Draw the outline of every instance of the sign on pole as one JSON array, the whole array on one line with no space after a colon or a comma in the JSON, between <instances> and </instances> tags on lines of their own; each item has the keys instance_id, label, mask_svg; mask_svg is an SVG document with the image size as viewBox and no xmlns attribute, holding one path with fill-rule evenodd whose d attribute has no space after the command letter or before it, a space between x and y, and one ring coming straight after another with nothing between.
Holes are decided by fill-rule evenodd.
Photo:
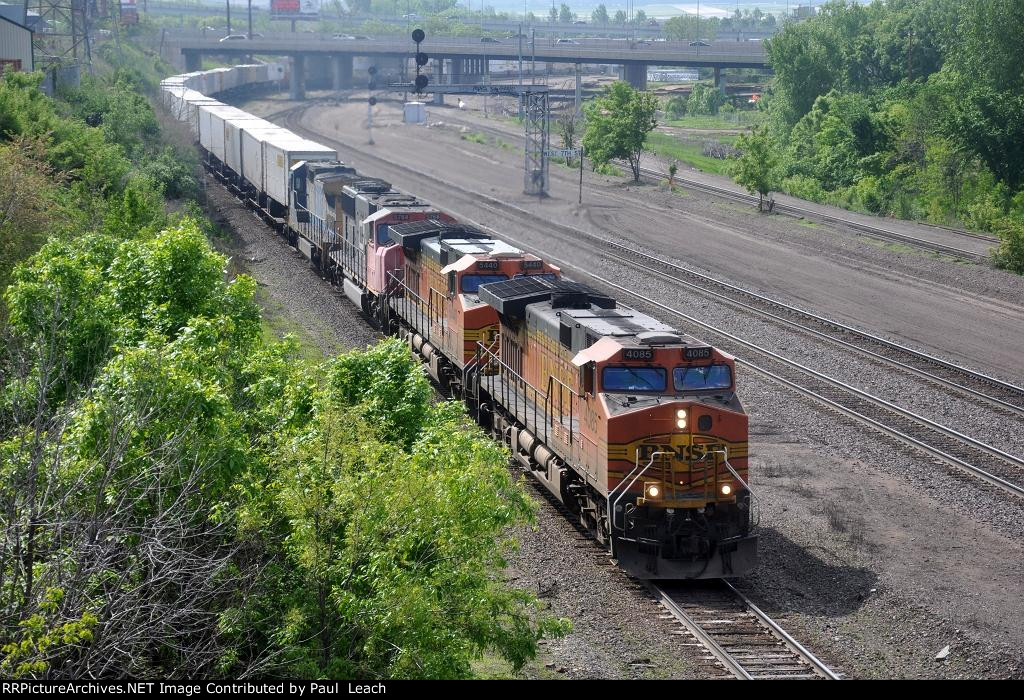
<instances>
[{"instance_id":1,"label":"sign on pole","mask_svg":"<svg viewBox=\"0 0 1024 700\"><path fill-rule=\"evenodd\" d=\"M271 0L271 15L273 19L289 19L312 20L318 19L320 8L320 0Z\"/></svg>"}]
</instances>

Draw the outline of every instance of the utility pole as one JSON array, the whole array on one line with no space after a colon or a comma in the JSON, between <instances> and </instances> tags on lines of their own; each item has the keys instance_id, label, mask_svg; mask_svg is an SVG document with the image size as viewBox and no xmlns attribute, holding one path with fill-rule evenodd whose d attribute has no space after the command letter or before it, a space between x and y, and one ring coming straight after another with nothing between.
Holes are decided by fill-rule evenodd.
<instances>
[{"instance_id":1,"label":"utility pole","mask_svg":"<svg viewBox=\"0 0 1024 700\"><path fill-rule=\"evenodd\" d=\"M575 117L578 121L581 114L581 103L582 81L582 65L576 62L575 67Z\"/></svg>"},{"instance_id":2,"label":"utility pole","mask_svg":"<svg viewBox=\"0 0 1024 700\"><path fill-rule=\"evenodd\" d=\"M531 84L535 84L536 78L536 53L535 28L531 28L531 46L532 50L531 69Z\"/></svg>"},{"instance_id":3,"label":"utility pole","mask_svg":"<svg viewBox=\"0 0 1024 700\"><path fill-rule=\"evenodd\" d=\"M232 33L231 22L231 17L230 0L226 0L227 29L227 35L230 35Z\"/></svg>"},{"instance_id":4,"label":"utility pole","mask_svg":"<svg viewBox=\"0 0 1024 700\"><path fill-rule=\"evenodd\" d=\"M583 167L584 149L581 141L579 152L579 183L578 204L582 204L582 195L583 173Z\"/></svg>"},{"instance_id":5,"label":"utility pole","mask_svg":"<svg viewBox=\"0 0 1024 700\"><path fill-rule=\"evenodd\" d=\"M253 36L252 27L252 0L248 0L248 9L247 7L248 15L248 39L252 40Z\"/></svg>"},{"instance_id":6,"label":"utility pole","mask_svg":"<svg viewBox=\"0 0 1024 700\"><path fill-rule=\"evenodd\" d=\"M523 24L520 22L518 34L518 58L519 80L519 86L522 87L523 83L523 48L522 44L523 36ZM524 17L525 19L525 12Z\"/></svg>"}]
</instances>

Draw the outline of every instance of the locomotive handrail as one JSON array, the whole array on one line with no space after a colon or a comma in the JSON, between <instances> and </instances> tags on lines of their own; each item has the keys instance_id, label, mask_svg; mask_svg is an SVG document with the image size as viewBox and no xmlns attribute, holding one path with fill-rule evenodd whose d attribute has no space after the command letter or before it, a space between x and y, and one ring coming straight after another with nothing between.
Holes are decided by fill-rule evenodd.
<instances>
[{"instance_id":1,"label":"locomotive handrail","mask_svg":"<svg viewBox=\"0 0 1024 700\"><path fill-rule=\"evenodd\" d=\"M613 489L609 493L607 499L611 529L614 530L616 526L615 519L615 509L621 499L644 473L654 464L656 457L669 453L665 451L656 451L651 454L650 461L636 474L625 488L618 495L614 503L611 502L611 497L626 481L636 471L639 464ZM614 538L612 538L612 553L614 557ZM625 531L623 526L618 529Z\"/></svg>"},{"instance_id":2,"label":"locomotive handrail","mask_svg":"<svg viewBox=\"0 0 1024 700\"><path fill-rule=\"evenodd\" d=\"M721 454L723 458L723 463L732 475L751 495L756 497L756 495L745 480L741 477L728 460L728 447L723 445L720 450L708 450L709 453Z\"/></svg>"}]
</instances>

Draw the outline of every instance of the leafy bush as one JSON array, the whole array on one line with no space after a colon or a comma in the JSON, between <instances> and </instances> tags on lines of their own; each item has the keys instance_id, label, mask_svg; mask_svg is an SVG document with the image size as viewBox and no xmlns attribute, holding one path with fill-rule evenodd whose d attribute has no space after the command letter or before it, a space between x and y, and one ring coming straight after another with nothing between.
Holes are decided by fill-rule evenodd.
<instances>
[{"instance_id":1,"label":"leafy bush","mask_svg":"<svg viewBox=\"0 0 1024 700\"><path fill-rule=\"evenodd\" d=\"M688 106L687 108L688 97L684 95L675 95L667 100L665 104L665 112L667 117L672 120L680 119L688 114Z\"/></svg>"},{"instance_id":2,"label":"leafy bush","mask_svg":"<svg viewBox=\"0 0 1024 700\"><path fill-rule=\"evenodd\" d=\"M165 196L171 199L192 199L198 195L199 186L196 174L197 163L194 153L181 151L169 146L163 149L153 158L147 160L142 167L142 172L153 181L154 185L161 188Z\"/></svg>"},{"instance_id":3,"label":"leafy bush","mask_svg":"<svg viewBox=\"0 0 1024 700\"><path fill-rule=\"evenodd\" d=\"M999 245L993 253L993 257L997 266L1024 276L1024 216L1005 217L994 225L992 230L996 233L1000 240Z\"/></svg>"},{"instance_id":4,"label":"leafy bush","mask_svg":"<svg viewBox=\"0 0 1024 700\"><path fill-rule=\"evenodd\" d=\"M687 102L687 113L694 116L705 115L717 115L720 107L727 101L723 91L704 83L697 82L693 87Z\"/></svg>"}]
</instances>

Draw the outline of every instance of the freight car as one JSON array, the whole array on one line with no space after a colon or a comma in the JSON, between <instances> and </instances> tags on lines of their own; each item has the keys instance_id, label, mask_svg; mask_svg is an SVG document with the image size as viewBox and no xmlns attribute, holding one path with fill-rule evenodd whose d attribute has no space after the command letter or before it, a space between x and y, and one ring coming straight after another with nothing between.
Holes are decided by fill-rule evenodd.
<instances>
[{"instance_id":1,"label":"freight car","mask_svg":"<svg viewBox=\"0 0 1024 700\"><path fill-rule=\"evenodd\" d=\"M193 125L205 166L272 225L377 325L406 339L437 383L463 400L480 424L508 446L516 461L550 491L597 540L608 545L621 567L642 578L709 578L742 576L757 566L757 537L752 528L747 465L747 417L736 392L734 358L585 286L562 279L560 268L452 217L426 201L395 189L388 182L361 174L338 160L336 152L208 97L200 88L225 90L273 80L279 70L256 65L176 76L163 82L164 103L173 114Z\"/></svg>"}]
</instances>

